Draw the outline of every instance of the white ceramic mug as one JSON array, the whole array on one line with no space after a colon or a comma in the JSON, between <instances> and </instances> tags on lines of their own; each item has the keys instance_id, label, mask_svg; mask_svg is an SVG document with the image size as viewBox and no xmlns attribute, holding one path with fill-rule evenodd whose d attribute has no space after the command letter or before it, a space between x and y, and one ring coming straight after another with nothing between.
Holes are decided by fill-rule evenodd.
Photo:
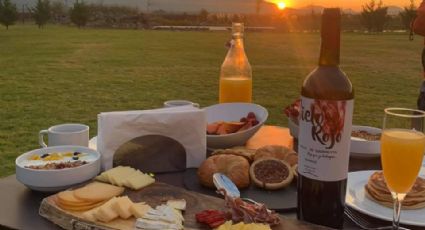
<instances>
[{"instance_id":1,"label":"white ceramic mug","mask_svg":"<svg viewBox=\"0 0 425 230\"><path fill-rule=\"evenodd\" d=\"M186 100L168 100L170 101L166 101L163 103L165 108L173 107L178 106L183 106L192 105L193 107L200 108L200 105L198 103L194 103L190 101Z\"/></svg>"},{"instance_id":2,"label":"white ceramic mug","mask_svg":"<svg viewBox=\"0 0 425 230\"><path fill-rule=\"evenodd\" d=\"M83 146L88 147L89 141L89 126L81 124L62 124L60 125L53 126L46 130L41 130L39 133L39 143L41 147L54 146L68 145L72 145ZM48 146L44 141L44 135L48 135Z\"/></svg>"}]
</instances>

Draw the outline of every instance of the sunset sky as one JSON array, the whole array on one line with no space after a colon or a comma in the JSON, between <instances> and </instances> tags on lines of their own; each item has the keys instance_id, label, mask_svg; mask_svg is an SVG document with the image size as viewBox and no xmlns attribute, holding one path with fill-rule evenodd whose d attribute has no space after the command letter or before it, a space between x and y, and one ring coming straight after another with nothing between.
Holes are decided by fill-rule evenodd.
<instances>
[{"instance_id":1,"label":"sunset sky","mask_svg":"<svg viewBox=\"0 0 425 230\"><path fill-rule=\"evenodd\" d=\"M319 5L327 7L334 7L351 8L355 10L359 10L364 3L368 1L369 0L268 0L271 2L285 2L288 7L302 7L308 5ZM383 1L385 5L389 5L404 6L409 5L409 0L383 0ZM418 6L421 0L417 0L415 2Z\"/></svg>"},{"instance_id":2,"label":"sunset sky","mask_svg":"<svg viewBox=\"0 0 425 230\"><path fill-rule=\"evenodd\" d=\"M117 4L137 7L142 10L146 10L147 8L148 2L150 2L150 10L162 10L174 12L198 12L202 9L206 9L211 12L233 12L254 13L256 6L256 0L85 0L85 2L92 3ZM333 7L350 8L356 11L360 11L362 5L371 0L266 0L266 1L283 4L288 7L299 8L311 5L317 5L327 7ZM384 5L390 6L393 5L401 7L409 5L409 0L383 0ZM11 0L14 2L20 7L24 4L31 6L35 5L37 0ZM75 0L51 0L54 1L64 1L69 6L71 6ZM415 0L415 4L419 5L422 0Z\"/></svg>"}]
</instances>

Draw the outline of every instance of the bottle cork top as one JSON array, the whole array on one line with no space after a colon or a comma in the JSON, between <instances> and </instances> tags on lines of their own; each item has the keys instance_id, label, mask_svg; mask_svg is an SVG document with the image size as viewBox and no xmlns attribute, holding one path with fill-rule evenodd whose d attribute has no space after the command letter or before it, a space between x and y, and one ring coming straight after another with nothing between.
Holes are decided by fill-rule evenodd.
<instances>
[{"instance_id":1,"label":"bottle cork top","mask_svg":"<svg viewBox=\"0 0 425 230\"><path fill-rule=\"evenodd\" d=\"M236 22L232 23L232 32L233 36L235 36L242 37L244 33L244 24L242 23L234 23Z\"/></svg>"}]
</instances>

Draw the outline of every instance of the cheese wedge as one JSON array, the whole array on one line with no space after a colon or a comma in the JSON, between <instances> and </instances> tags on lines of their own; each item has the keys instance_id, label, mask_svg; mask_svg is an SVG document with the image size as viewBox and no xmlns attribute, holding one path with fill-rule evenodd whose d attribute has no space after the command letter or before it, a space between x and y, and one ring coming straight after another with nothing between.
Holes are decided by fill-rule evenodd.
<instances>
[{"instance_id":1,"label":"cheese wedge","mask_svg":"<svg viewBox=\"0 0 425 230\"><path fill-rule=\"evenodd\" d=\"M104 204L98 208L98 210L94 213L94 217L98 220L106 223L111 221L114 219L119 217L119 214L115 210L113 207L114 203L118 200L116 199L118 198L114 197L108 201Z\"/></svg>"},{"instance_id":2,"label":"cheese wedge","mask_svg":"<svg viewBox=\"0 0 425 230\"><path fill-rule=\"evenodd\" d=\"M149 220L145 219L138 218L136 221L136 228L144 229L148 229L157 230L155 229L161 230L168 229L177 230L182 229L177 226L177 225L160 221Z\"/></svg>"},{"instance_id":3,"label":"cheese wedge","mask_svg":"<svg viewBox=\"0 0 425 230\"><path fill-rule=\"evenodd\" d=\"M125 219L131 218L132 214L130 210L131 207L134 203L127 197L129 196L125 196L123 197L118 197L116 201L112 206L117 213L119 214L120 218Z\"/></svg>"},{"instance_id":4,"label":"cheese wedge","mask_svg":"<svg viewBox=\"0 0 425 230\"><path fill-rule=\"evenodd\" d=\"M186 200L184 199L175 199L173 200L168 200L166 204L169 206L174 208L178 210L182 210L182 211L186 209Z\"/></svg>"},{"instance_id":5,"label":"cheese wedge","mask_svg":"<svg viewBox=\"0 0 425 230\"><path fill-rule=\"evenodd\" d=\"M82 214L83 219L93 222L96 222L97 220L94 214L98 211L98 208L94 208L94 209L89 210L83 213Z\"/></svg>"},{"instance_id":6,"label":"cheese wedge","mask_svg":"<svg viewBox=\"0 0 425 230\"><path fill-rule=\"evenodd\" d=\"M92 202L97 202L107 200L119 195L124 191L124 188L119 187L104 183L98 182L94 182L92 183L87 185L81 188L74 190L74 194L77 199L79 199Z\"/></svg>"},{"instance_id":7,"label":"cheese wedge","mask_svg":"<svg viewBox=\"0 0 425 230\"><path fill-rule=\"evenodd\" d=\"M135 203L130 207L130 211L134 217L138 218L142 218L148 211L152 209L151 207L143 202L139 203Z\"/></svg>"}]
</instances>

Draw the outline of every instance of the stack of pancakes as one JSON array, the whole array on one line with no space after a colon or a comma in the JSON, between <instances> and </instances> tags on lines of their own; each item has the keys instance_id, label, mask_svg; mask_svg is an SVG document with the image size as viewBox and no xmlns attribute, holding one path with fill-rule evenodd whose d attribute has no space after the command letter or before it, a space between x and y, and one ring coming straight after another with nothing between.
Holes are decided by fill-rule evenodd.
<instances>
[{"instance_id":1,"label":"stack of pancakes","mask_svg":"<svg viewBox=\"0 0 425 230\"><path fill-rule=\"evenodd\" d=\"M367 185L365 185L366 195L371 200L388 207L393 208L393 200L390 192L386 184L383 173L384 172L380 171L372 174L369 179ZM406 196L402 204L402 209L419 209L425 207L425 179L418 177L410 192Z\"/></svg>"}]
</instances>

